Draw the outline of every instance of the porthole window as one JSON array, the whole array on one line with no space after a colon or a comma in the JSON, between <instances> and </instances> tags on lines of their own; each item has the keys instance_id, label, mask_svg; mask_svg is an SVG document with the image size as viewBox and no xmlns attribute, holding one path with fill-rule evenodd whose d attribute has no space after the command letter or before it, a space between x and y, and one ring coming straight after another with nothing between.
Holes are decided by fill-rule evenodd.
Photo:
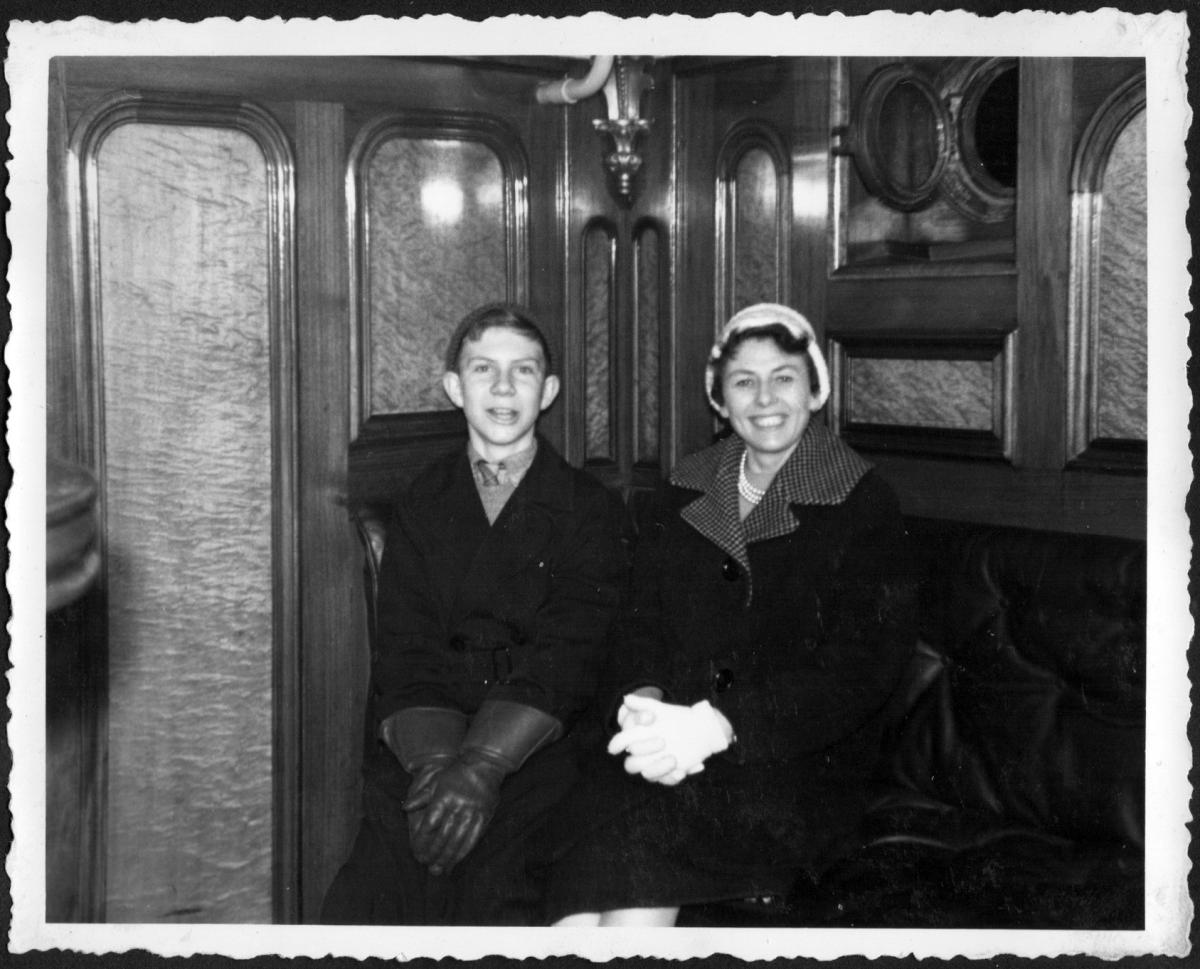
<instances>
[{"instance_id":1,"label":"porthole window","mask_svg":"<svg viewBox=\"0 0 1200 969\"><path fill-rule=\"evenodd\" d=\"M1014 209L1017 171L1019 69L1015 58L953 59L937 74L921 64L891 63L876 70L864 85L851 121L849 147L862 182L870 193L893 209L909 212L926 208L942 198L958 212L977 222L999 222L1011 217Z\"/></svg>"},{"instance_id":2,"label":"porthole window","mask_svg":"<svg viewBox=\"0 0 1200 969\"><path fill-rule=\"evenodd\" d=\"M872 193L895 208L906 211L922 208L933 200L947 160L950 116L936 89L922 73L904 64L893 64L881 68L868 81L851 129L851 149L863 182Z\"/></svg>"}]
</instances>

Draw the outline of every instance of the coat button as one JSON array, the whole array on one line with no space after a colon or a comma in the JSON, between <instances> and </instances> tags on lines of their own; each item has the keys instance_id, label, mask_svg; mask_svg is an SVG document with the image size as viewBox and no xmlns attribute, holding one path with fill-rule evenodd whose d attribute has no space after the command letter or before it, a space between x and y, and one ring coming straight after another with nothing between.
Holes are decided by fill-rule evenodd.
<instances>
[{"instance_id":1,"label":"coat button","mask_svg":"<svg viewBox=\"0 0 1200 969\"><path fill-rule=\"evenodd\" d=\"M724 562L722 568L722 574L725 579L731 581L737 580L741 574L741 569L737 561L731 557L727 557Z\"/></svg>"},{"instance_id":2,"label":"coat button","mask_svg":"<svg viewBox=\"0 0 1200 969\"><path fill-rule=\"evenodd\" d=\"M722 693L728 690L732 686L734 679L734 675L733 671L727 668L721 668L713 677L713 688L718 693Z\"/></svg>"}]
</instances>

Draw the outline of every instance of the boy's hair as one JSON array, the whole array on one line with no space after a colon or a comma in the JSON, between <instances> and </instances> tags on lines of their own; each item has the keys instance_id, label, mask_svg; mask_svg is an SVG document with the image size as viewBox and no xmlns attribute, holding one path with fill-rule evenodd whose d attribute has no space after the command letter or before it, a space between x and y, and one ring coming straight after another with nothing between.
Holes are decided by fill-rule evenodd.
<instances>
[{"instance_id":1,"label":"boy's hair","mask_svg":"<svg viewBox=\"0 0 1200 969\"><path fill-rule=\"evenodd\" d=\"M711 397L715 404L724 405L722 382L728 363L742 344L752 339L770 339L785 354L805 357L811 393L817 393L820 385L819 375L809 350L811 342L807 335L797 336L783 324L776 323L763 326L750 327L736 331L727 338L710 367L713 376Z\"/></svg>"},{"instance_id":2,"label":"boy's hair","mask_svg":"<svg viewBox=\"0 0 1200 969\"><path fill-rule=\"evenodd\" d=\"M487 330L498 327L514 330L534 341L540 346L544 360L545 375L552 374L552 357L549 345L539 325L524 308L508 303L491 303L475 309L464 317L457 326L448 344L445 360L446 371L457 371L465 342L479 340Z\"/></svg>"}]
</instances>

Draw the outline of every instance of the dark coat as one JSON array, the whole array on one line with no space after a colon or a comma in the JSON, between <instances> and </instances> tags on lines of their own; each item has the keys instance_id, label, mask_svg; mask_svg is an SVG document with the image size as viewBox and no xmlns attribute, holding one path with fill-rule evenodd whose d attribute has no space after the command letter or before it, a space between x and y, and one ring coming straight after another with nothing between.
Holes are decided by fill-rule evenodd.
<instances>
[{"instance_id":1,"label":"dark coat","mask_svg":"<svg viewBox=\"0 0 1200 969\"><path fill-rule=\"evenodd\" d=\"M417 478L397 507L380 568L378 608L378 643L372 666L372 729L397 710L409 707L449 707L472 715L485 699L506 700L533 706L561 720L568 729L594 697L608 633L625 575L621 506L617 497L589 476L569 466L543 439L533 462L493 525L488 523L464 452L443 458ZM378 746L375 759L389 772L395 758Z\"/></svg>"},{"instance_id":2,"label":"dark coat","mask_svg":"<svg viewBox=\"0 0 1200 969\"><path fill-rule=\"evenodd\" d=\"M533 462L494 523L488 522L464 450L438 461L416 479L397 506L380 567L377 642L373 657L365 759L364 823L351 856L327 896L323 917L336 922L527 924L540 918L538 892L525 873L525 839L577 778L577 733L571 727L594 699L609 628L627 571L620 500L588 475L572 468L542 439ZM411 779L378 736L379 724L398 709L427 706L454 708L470 716L489 698L534 706L564 722L565 736L534 754L503 786L500 807L479 844L451 874L434 879L411 858L402 803Z\"/></svg>"},{"instance_id":3,"label":"dark coat","mask_svg":"<svg viewBox=\"0 0 1200 969\"><path fill-rule=\"evenodd\" d=\"M914 583L908 572L902 522L894 495L878 475L822 426L812 424L760 507L740 524L737 517L737 466L744 446L734 437L683 461L651 514L642 517L628 604L614 631L612 706L622 693L641 685L658 685L669 702L690 704L707 699L730 719L737 741L676 788L625 776L618 758L598 757L587 784L568 804L555 835L570 847L590 825L597 825L590 837L610 840L619 855L630 825L657 826L650 840L658 850L703 869L733 873L812 869L852 830L864 806L880 740L883 711L915 642ZM671 904L650 889L628 904ZM652 887L657 876L651 870L639 882ZM730 883L733 895L745 887L736 877Z\"/></svg>"}]
</instances>

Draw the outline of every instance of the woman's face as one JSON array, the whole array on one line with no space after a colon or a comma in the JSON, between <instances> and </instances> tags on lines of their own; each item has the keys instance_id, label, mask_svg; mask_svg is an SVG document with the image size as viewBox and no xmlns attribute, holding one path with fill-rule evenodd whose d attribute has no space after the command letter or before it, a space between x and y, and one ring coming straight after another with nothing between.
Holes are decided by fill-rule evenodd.
<instances>
[{"instance_id":1,"label":"woman's face","mask_svg":"<svg viewBox=\"0 0 1200 969\"><path fill-rule=\"evenodd\" d=\"M799 442L816 407L810 384L806 356L784 353L772 338L749 339L739 346L727 363L722 378L723 405L718 410L745 443L748 450L759 455L785 459Z\"/></svg>"}]
</instances>

